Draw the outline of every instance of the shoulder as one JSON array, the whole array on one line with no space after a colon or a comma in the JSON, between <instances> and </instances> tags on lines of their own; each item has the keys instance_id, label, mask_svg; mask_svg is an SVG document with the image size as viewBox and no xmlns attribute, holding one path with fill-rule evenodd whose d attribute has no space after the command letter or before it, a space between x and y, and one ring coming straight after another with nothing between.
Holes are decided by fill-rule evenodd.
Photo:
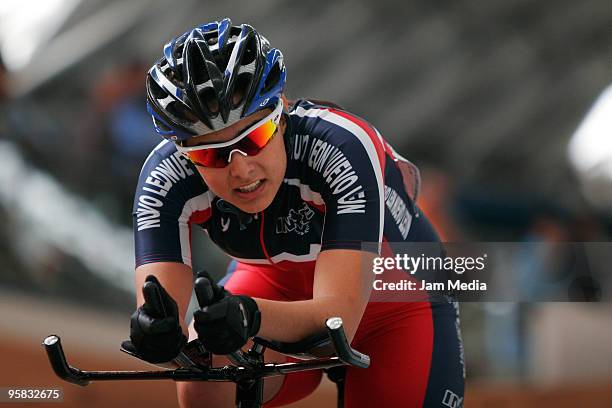
<instances>
[{"instance_id":1,"label":"shoulder","mask_svg":"<svg viewBox=\"0 0 612 408\"><path fill-rule=\"evenodd\" d=\"M332 103L319 101L316 103L310 100L298 100L292 106L289 112L294 140L293 144L296 149L295 154L298 150L303 156L309 153L316 154L321 150L325 151L328 146L332 146L344 152L349 158L365 157L378 168L382 166L386 148L384 140L378 130L367 121L362 118L343 109Z\"/></svg>"},{"instance_id":2,"label":"shoulder","mask_svg":"<svg viewBox=\"0 0 612 408\"><path fill-rule=\"evenodd\" d=\"M194 165L177 151L173 143L164 140L154 148L145 161L140 174L135 199L142 199L149 196L153 200L160 202L188 200L207 192L208 189Z\"/></svg>"},{"instance_id":3,"label":"shoulder","mask_svg":"<svg viewBox=\"0 0 612 408\"><path fill-rule=\"evenodd\" d=\"M177 152L176 148L173 143L168 140L163 139L158 145L157 144L154 148L149 154L144 162L143 169L148 167L155 166L161 162L165 159L169 158Z\"/></svg>"},{"instance_id":4,"label":"shoulder","mask_svg":"<svg viewBox=\"0 0 612 408\"><path fill-rule=\"evenodd\" d=\"M337 141L349 142L352 138L346 139L347 134L351 134L356 138L352 141L359 141L363 143L374 143L381 146L384 143L380 134L375 127L366 120L359 116L345 110L331 102L306 100L302 99L296 101L291 107L289 114L292 124L295 128L293 133L305 132L322 139L328 139L333 143L335 139L340 139Z\"/></svg>"}]
</instances>

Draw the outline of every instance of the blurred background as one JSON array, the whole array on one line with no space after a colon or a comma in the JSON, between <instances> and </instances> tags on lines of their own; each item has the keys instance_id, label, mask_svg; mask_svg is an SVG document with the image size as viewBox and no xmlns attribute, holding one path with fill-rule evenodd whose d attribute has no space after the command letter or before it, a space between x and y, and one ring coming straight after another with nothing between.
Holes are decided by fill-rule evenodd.
<instances>
[{"instance_id":1,"label":"blurred background","mask_svg":"<svg viewBox=\"0 0 612 408\"><path fill-rule=\"evenodd\" d=\"M420 204L447 241L556 241L608 242L612 232L612 87L612 3L608 0L540 0L388 1L281 2L196 1L4 0L0 3L0 290L0 355L5 362L0 378L0 386L63 386L67 406L176 406L173 384L95 384L85 389L60 382L51 372L39 342L52 331L62 336L68 354L84 369L140 367L118 353L118 343L129 335L129 316L134 307L133 286L132 199L139 171L150 150L159 142L145 110L144 79L147 69L161 54L163 44L193 26L227 16L235 23L249 22L284 53L288 77L287 96L328 99L371 121L401 154L422 168L423 186ZM462 320L467 370L466 406L612 406L612 306L605 303L495 303L463 303ZM229 260L207 242L204 233L193 233L194 263L221 276ZM326 405L334 391L328 384L301 406ZM525 267L539 267L527 257Z\"/></svg>"}]
</instances>

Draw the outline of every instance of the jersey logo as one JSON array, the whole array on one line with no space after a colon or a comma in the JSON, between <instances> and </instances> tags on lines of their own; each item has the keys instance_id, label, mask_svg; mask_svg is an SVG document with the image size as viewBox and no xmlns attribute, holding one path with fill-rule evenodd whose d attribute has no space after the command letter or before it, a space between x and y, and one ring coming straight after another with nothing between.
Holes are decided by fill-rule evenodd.
<instances>
[{"instance_id":1,"label":"jersey logo","mask_svg":"<svg viewBox=\"0 0 612 408\"><path fill-rule=\"evenodd\" d=\"M277 220L276 229L276 233L283 233L294 232L300 235L304 235L310 231L310 221L314 215L314 211L304 202L303 205L298 211L291 209L287 217L279 217Z\"/></svg>"},{"instance_id":2,"label":"jersey logo","mask_svg":"<svg viewBox=\"0 0 612 408\"><path fill-rule=\"evenodd\" d=\"M459 397L458 395L451 391L447 389L443 397L442 404L445 406L452 408L462 408L463 406L463 397Z\"/></svg>"},{"instance_id":3,"label":"jersey logo","mask_svg":"<svg viewBox=\"0 0 612 408\"><path fill-rule=\"evenodd\" d=\"M221 219L221 224L222 232L226 232L228 231L231 219L229 218L227 218L226 223L222 217Z\"/></svg>"}]
</instances>

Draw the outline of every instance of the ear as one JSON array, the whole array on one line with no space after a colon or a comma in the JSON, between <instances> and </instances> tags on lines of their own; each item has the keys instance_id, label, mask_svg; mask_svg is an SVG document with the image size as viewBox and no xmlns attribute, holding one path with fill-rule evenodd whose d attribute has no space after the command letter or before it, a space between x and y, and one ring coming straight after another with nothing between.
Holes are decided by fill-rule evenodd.
<instances>
[{"instance_id":1,"label":"ear","mask_svg":"<svg viewBox=\"0 0 612 408\"><path fill-rule=\"evenodd\" d=\"M284 107L285 110L289 110L290 107L294 104L295 100L290 100L286 97L285 93L281 93L281 95L280 96L283 103Z\"/></svg>"}]
</instances>

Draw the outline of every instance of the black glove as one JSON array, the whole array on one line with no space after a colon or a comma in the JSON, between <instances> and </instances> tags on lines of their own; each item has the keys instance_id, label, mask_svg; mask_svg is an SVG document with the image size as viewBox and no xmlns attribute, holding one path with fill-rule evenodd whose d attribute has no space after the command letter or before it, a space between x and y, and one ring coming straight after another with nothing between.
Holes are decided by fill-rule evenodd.
<instances>
[{"instance_id":1,"label":"black glove","mask_svg":"<svg viewBox=\"0 0 612 408\"><path fill-rule=\"evenodd\" d=\"M226 296L232 294L221 285L217 285L212 278L206 270L202 270L197 273L195 284L195 289L197 297L201 307L203 307L213 303L217 303ZM208 291L207 286L209 286L213 293L207 293L203 295L201 291ZM199 281L199 278L204 278L208 283L203 281Z\"/></svg>"},{"instance_id":2,"label":"black glove","mask_svg":"<svg viewBox=\"0 0 612 408\"><path fill-rule=\"evenodd\" d=\"M256 335L260 327L260 313L255 300L247 296L235 296L226 291L223 298L215 302L209 287L214 285L201 275L196 281L196 292L201 308L194 313L194 325L200 340L207 350L215 354L228 354L237 350L247 343L248 338Z\"/></svg>"},{"instance_id":3,"label":"black glove","mask_svg":"<svg viewBox=\"0 0 612 408\"><path fill-rule=\"evenodd\" d=\"M187 342L187 338L182 332L179 321L179 314L177 304L152 274L146 277L143 292L145 303L134 312L131 317L130 334L132 349L138 357L151 363L161 363L169 361L176 357Z\"/></svg>"}]
</instances>

